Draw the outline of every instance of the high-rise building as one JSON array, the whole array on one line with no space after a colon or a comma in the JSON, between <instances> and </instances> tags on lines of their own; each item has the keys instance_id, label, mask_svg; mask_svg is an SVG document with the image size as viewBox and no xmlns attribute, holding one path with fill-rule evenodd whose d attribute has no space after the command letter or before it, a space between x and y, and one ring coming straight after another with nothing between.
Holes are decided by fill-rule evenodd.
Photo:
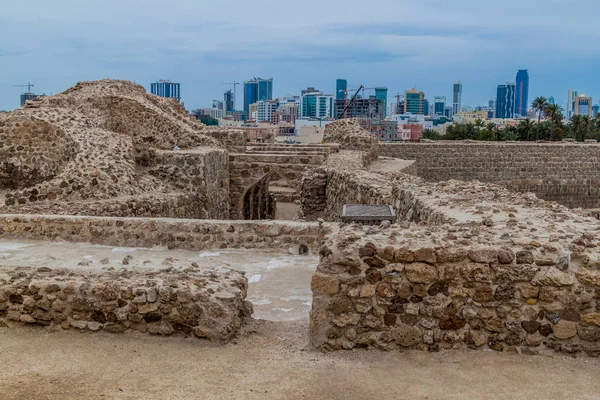
<instances>
[{"instance_id":1,"label":"high-rise building","mask_svg":"<svg viewBox=\"0 0 600 400\"><path fill-rule=\"evenodd\" d=\"M225 107L225 103L222 101L217 100L213 99L212 104L212 108L215 109L221 110L223 113L223 115L226 115Z\"/></svg>"},{"instance_id":2,"label":"high-rise building","mask_svg":"<svg viewBox=\"0 0 600 400\"><path fill-rule=\"evenodd\" d=\"M568 92L568 96L566 112L565 118L570 119L574 114L573 115L574 109L574 103L575 99L579 96L578 91L574 90L569 90Z\"/></svg>"},{"instance_id":3,"label":"high-rise building","mask_svg":"<svg viewBox=\"0 0 600 400\"><path fill-rule=\"evenodd\" d=\"M425 114L425 104L424 93L416 90L414 87L413 89L405 91L404 100L405 98L404 110L404 114L409 113L423 115Z\"/></svg>"},{"instance_id":4,"label":"high-rise building","mask_svg":"<svg viewBox=\"0 0 600 400\"><path fill-rule=\"evenodd\" d=\"M453 114L457 114L461 111L462 105L462 83L459 81L453 85Z\"/></svg>"},{"instance_id":5,"label":"high-rise building","mask_svg":"<svg viewBox=\"0 0 600 400\"><path fill-rule=\"evenodd\" d=\"M300 114L301 118L332 118L334 110L334 101L335 99L333 95L325 95L321 92L317 91L318 92L306 93L302 96L301 95Z\"/></svg>"},{"instance_id":6,"label":"high-rise building","mask_svg":"<svg viewBox=\"0 0 600 400\"><path fill-rule=\"evenodd\" d=\"M376 118L383 119L385 114L385 109L383 100L375 98L377 96L370 96L367 99L357 98L352 101L349 99L339 99L335 100L335 112L334 114L336 119L349 118ZM347 111L344 113L344 108Z\"/></svg>"},{"instance_id":7,"label":"high-rise building","mask_svg":"<svg viewBox=\"0 0 600 400\"><path fill-rule=\"evenodd\" d=\"M430 116L430 108L429 101L426 99L424 99L423 102L424 115L428 116L429 114Z\"/></svg>"},{"instance_id":8,"label":"high-rise building","mask_svg":"<svg viewBox=\"0 0 600 400\"><path fill-rule=\"evenodd\" d=\"M528 103L529 79L528 70L518 70L516 77L515 109L515 113L517 117L527 117Z\"/></svg>"},{"instance_id":9,"label":"high-rise building","mask_svg":"<svg viewBox=\"0 0 600 400\"><path fill-rule=\"evenodd\" d=\"M21 106L25 105L26 101L31 100L33 100L41 96L31 92L27 92L20 95L20 104Z\"/></svg>"},{"instance_id":10,"label":"high-rise building","mask_svg":"<svg viewBox=\"0 0 600 400\"><path fill-rule=\"evenodd\" d=\"M181 101L180 90L180 83L174 83L167 80L158 80L160 81L151 84L151 93L158 96L168 98L175 98L179 101Z\"/></svg>"},{"instance_id":11,"label":"high-rise building","mask_svg":"<svg viewBox=\"0 0 600 400\"><path fill-rule=\"evenodd\" d=\"M597 116L600 112L600 105L593 105L592 108L592 117L593 117Z\"/></svg>"},{"instance_id":12,"label":"high-rise building","mask_svg":"<svg viewBox=\"0 0 600 400\"><path fill-rule=\"evenodd\" d=\"M336 89L335 96L336 100L339 99L344 99L346 98L347 84L347 80L343 79L337 79L336 82Z\"/></svg>"},{"instance_id":13,"label":"high-rise building","mask_svg":"<svg viewBox=\"0 0 600 400\"><path fill-rule=\"evenodd\" d=\"M228 90L228 91L224 93L224 104L225 110L224 110L226 114L232 113L235 109L235 102L234 95L232 91L233 90Z\"/></svg>"},{"instance_id":14,"label":"high-rise building","mask_svg":"<svg viewBox=\"0 0 600 400\"><path fill-rule=\"evenodd\" d=\"M498 85L497 90L496 110L495 115L496 118L506 119L510 119L515 117L515 97L516 83L507 83Z\"/></svg>"},{"instance_id":15,"label":"high-rise building","mask_svg":"<svg viewBox=\"0 0 600 400\"><path fill-rule=\"evenodd\" d=\"M320 92L319 90L314 88L315 87L306 87L308 88L301 91L301 95L306 95L304 94L311 93Z\"/></svg>"},{"instance_id":16,"label":"high-rise building","mask_svg":"<svg viewBox=\"0 0 600 400\"><path fill-rule=\"evenodd\" d=\"M387 100L388 88L386 87L376 87L375 90L375 94L376 98L383 101L384 103L384 117L387 116Z\"/></svg>"},{"instance_id":17,"label":"high-rise building","mask_svg":"<svg viewBox=\"0 0 600 400\"><path fill-rule=\"evenodd\" d=\"M592 117L592 97L588 97L584 94L581 94L574 100L573 105L573 115L587 116Z\"/></svg>"},{"instance_id":18,"label":"high-rise building","mask_svg":"<svg viewBox=\"0 0 600 400\"><path fill-rule=\"evenodd\" d=\"M438 96L434 97L434 114L439 115L444 115L446 106L446 97L444 96Z\"/></svg>"},{"instance_id":19,"label":"high-rise building","mask_svg":"<svg viewBox=\"0 0 600 400\"><path fill-rule=\"evenodd\" d=\"M248 117L250 114L250 105L260 101L272 100L273 96L273 78L267 79L259 78L255 78L244 82L244 111Z\"/></svg>"},{"instance_id":20,"label":"high-rise building","mask_svg":"<svg viewBox=\"0 0 600 400\"><path fill-rule=\"evenodd\" d=\"M555 98L552 96L550 96L547 100L548 104L554 104L552 105L556 104L555 102Z\"/></svg>"}]
</instances>

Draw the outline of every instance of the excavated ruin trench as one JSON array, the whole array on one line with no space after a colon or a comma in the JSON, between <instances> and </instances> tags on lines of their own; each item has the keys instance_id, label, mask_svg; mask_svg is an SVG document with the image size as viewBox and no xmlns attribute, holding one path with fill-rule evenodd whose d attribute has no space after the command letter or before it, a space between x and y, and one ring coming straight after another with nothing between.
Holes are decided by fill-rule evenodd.
<instances>
[{"instance_id":1,"label":"excavated ruin trench","mask_svg":"<svg viewBox=\"0 0 600 400\"><path fill-rule=\"evenodd\" d=\"M263 250L237 250L231 249L204 251L167 250L161 247L150 248L118 247L79 243L11 240L1 239L0 244L0 266L12 268L25 267L36 268L42 266L54 269L64 268L76 271L102 271L126 269L140 271L157 270L167 268L172 264L189 266L193 261L204 271L224 266L245 273L249 283L248 299L254 306L253 318L274 321L291 321L301 319L306 319L311 308L312 294L310 285L311 277L318 263L318 255L309 255L301 256ZM128 265L124 265L123 260L128 257Z\"/></svg>"}]
</instances>

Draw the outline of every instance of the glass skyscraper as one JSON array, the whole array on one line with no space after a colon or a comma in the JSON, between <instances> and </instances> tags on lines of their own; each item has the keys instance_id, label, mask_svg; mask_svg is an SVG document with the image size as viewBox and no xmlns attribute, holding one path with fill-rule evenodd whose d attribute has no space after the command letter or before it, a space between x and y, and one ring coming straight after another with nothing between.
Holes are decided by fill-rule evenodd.
<instances>
[{"instance_id":1,"label":"glass skyscraper","mask_svg":"<svg viewBox=\"0 0 600 400\"><path fill-rule=\"evenodd\" d=\"M461 110L462 98L462 84L459 80L459 82L454 84L453 87L453 114L457 114L462 111Z\"/></svg>"},{"instance_id":2,"label":"glass skyscraper","mask_svg":"<svg viewBox=\"0 0 600 400\"><path fill-rule=\"evenodd\" d=\"M446 97L444 96L438 96L434 97L434 114L443 116L445 114L446 102Z\"/></svg>"},{"instance_id":3,"label":"glass skyscraper","mask_svg":"<svg viewBox=\"0 0 600 400\"><path fill-rule=\"evenodd\" d=\"M336 89L335 98L338 99L343 99L346 97L347 85L347 80L343 79L337 79L336 82Z\"/></svg>"},{"instance_id":4,"label":"glass skyscraper","mask_svg":"<svg viewBox=\"0 0 600 400\"><path fill-rule=\"evenodd\" d=\"M175 98L179 101L181 100L180 91L180 83L173 83L167 80L158 80L160 81L151 84L151 93L158 96L168 98Z\"/></svg>"},{"instance_id":5,"label":"glass skyscraper","mask_svg":"<svg viewBox=\"0 0 600 400\"><path fill-rule=\"evenodd\" d=\"M273 79L271 78L269 79L257 78L256 77L248 81L244 82L244 110L247 116L249 115L249 109L250 105L260 101L272 100L273 96Z\"/></svg>"},{"instance_id":6,"label":"glass skyscraper","mask_svg":"<svg viewBox=\"0 0 600 400\"><path fill-rule=\"evenodd\" d=\"M515 113L518 118L519 116L527 117L528 103L529 77L528 70L518 70L516 77L515 109Z\"/></svg>"},{"instance_id":7,"label":"glass skyscraper","mask_svg":"<svg viewBox=\"0 0 600 400\"><path fill-rule=\"evenodd\" d=\"M516 83L507 83L505 84L498 85L497 91L496 110L495 117L502 119L510 119L515 117L515 93Z\"/></svg>"},{"instance_id":8,"label":"glass skyscraper","mask_svg":"<svg viewBox=\"0 0 600 400\"><path fill-rule=\"evenodd\" d=\"M384 105L384 117L387 116L387 98L388 88L386 87L376 87L375 90L375 94L376 98L383 101Z\"/></svg>"}]
</instances>

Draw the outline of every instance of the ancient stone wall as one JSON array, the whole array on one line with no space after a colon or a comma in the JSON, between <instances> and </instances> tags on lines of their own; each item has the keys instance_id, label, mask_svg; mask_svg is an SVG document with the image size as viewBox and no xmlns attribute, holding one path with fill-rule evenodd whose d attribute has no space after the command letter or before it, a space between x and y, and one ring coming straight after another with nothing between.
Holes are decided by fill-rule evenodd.
<instances>
[{"instance_id":1,"label":"ancient stone wall","mask_svg":"<svg viewBox=\"0 0 600 400\"><path fill-rule=\"evenodd\" d=\"M0 269L0 326L31 325L41 325L56 329L73 329L119 333L130 330L153 334L168 335L179 332L219 342L227 342L237 334L245 318L252 314L252 305L245 300L248 286L247 279L240 273L231 269L217 268L207 271L188 265L184 268L174 265L159 271L97 271L53 270L42 265L38 268Z\"/></svg>"},{"instance_id":2,"label":"ancient stone wall","mask_svg":"<svg viewBox=\"0 0 600 400\"><path fill-rule=\"evenodd\" d=\"M164 181L169 181L174 189L183 192L195 193L199 198L199 202L205 211L198 215L197 218L214 219L228 219L230 206L229 183L228 153L223 150L205 148L188 151L158 151L153 166L148 173Z\"/></svg>"},{"instance_id":3,"label":"ancient stone wall","mask_svg":"<svg viewBox=\"0 0 600 400\"><path fill-rule=\"evenodd\" d=\"M225 221L154 218L150 219L142 218L93 217L73 216L29 215L0 215L0 238L18 238L22 239L85 242L106 245L128 247L147 247L162 246L172 249L200 250L230 248L269 249L295 252L302 244L314 251L318 251L324 236L334 228L326 224L322 226L316 223L304 223L288 221Z\"/></svg>"},{"instance_id":4,"label":"ancient stone wall","mask_svg":"<svg viewBox=\"0 0 600 400\"><path fill-rule=\"evenodd\" d=\"M520 192L532 192L541 198L558 202L569 207L600 208L600 180L597 176L600 172L600 165L597 161L600 157L600 145L594 144L562 143L555 144L545 143L480 143L448 141L431 143L382 143L379 147L380 155L417 161L418 175L429 181L441 181L450 179L467 180L479 180L485 182L493 182Z\"/></svg>"},{"instance_id":5,"label":"ancient stone wall","mask_svg":"<svg viewBox=\"0 0 600 400\"><path fill-rule=\"evenodd\" d=\"M362 167L366 167L378 159L379 153L379 143L378 138L361 127L359 121L355 119L342 119L329 124L325 128L323 143L338 143L343 150L350 150L361 151L361 159Z\"/></svg>"},{"instance_id":6,"label":"ancient stone wall","mask_svg":"<svg viewBox=\"0 0 600 400\"><path fill-rule=\"evenodd\" d=\"M528 354L549 352L582 353L597 357L600 353L600 259L594 248L599 239L597 233L589 232L573 241L574 245L567 249L563 243L511 238L516 234L504 233L491 240L495 231L469 226L446 227L443 231L413 227L409 229L389 228L375 233L357 226L348 226L329 238L321 250L321 262L312 280L313 300L311 315L311 341L314 347L332 350L372 347L384 350L403 348L436 351L440 348L488 348L499 351L517 351Z\"/></svg>"},{"instance_id":7,"label":"ancient stone wall","mask_svg":"<svg viewBox=\"0 0 600 400\"><path fill-rule=\"evenodd\" d=\"M357 161L361 156L360 152L342 152L332 155L324 167L307 169L301 180L301 214L304 220L313 221L322 218L327 221L341 221L341 210L345 204L390 205L394 207L398 221L405 221L426 222L432 224L438 224L446 222L448 218L439 208L429 204L419 195L420 187L428 185L420 179L406 173L402 170L391 174L372 172L362 169ZM415 169L414 163L409 163L406 167L409 173L414 173Z\"/></svg>"}]
</instances>

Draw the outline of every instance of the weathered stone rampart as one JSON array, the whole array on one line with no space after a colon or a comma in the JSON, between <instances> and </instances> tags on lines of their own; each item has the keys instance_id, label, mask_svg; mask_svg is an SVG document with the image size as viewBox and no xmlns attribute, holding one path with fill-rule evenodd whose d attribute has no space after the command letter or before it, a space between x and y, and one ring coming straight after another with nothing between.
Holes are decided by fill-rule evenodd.
<instances>
[{"instance_id":1,"label":"weathered stone rampart","mask_svg":"<svg viewBox=\"0 0 600 400\"><path fill-rule=\"evenodd\" d=\"M115 246L134 247L147 247L162 246L172 249L201 250L225 248L267 249L290 250L295 251L303 245L317 252L324 237L333 227L327 224L321 226L317 223L306 223L287 221L227 221L154 218L133 218L31 215L0 215L0 238L17 238L21 239L81 242Z\"/></svg>"},{"instance_id":2,"label":"weathered stone rampart","mask_svg":"<svg viewBox=\"0 0 600 400\"><path fill-rule=\"evenodd\" d=\"M418 175L429 181L442 181L451 179L464 180L476 180L496 183L512 190L535 193L540 198L558 202L569 207L595 208L600 207L600 178L597 177L600 172L600 145L594 144L562 143L496 143L444 141L432 143L381 143L379 147L380 155L417 161Z\"/></svg>"},{"instance_id":3,"label":"weathered stone rampart","mask_svg":"<svg viewBox=\"0 0 600 400\"><path fill-rule=\"evenodd\" d=\"M142 272L129 270L89 272L47 268L41 265L38 269L0 267L0 326L29 325L47 326L51 329L73 329L119 333L131 330L152 334L169 335L180 332L215 341L227 342L237 334L243 322L252 312L252 305L245 300L248 284L247 279L240 273L231 269L217 268L206 271L188 265L180 268L176 264L160 270Z\"/></svg>"},{"instance_id":4,"label":"weathered stone rampart","mask_svg":"<svg viewBox=\"0 0 600 400\"><path fill-rule=\"evenodd\" d=\"M595 248L598 242L597 231L570 235L558 229L555 234L531 236L519 229L504 231L473 225L460 225L441 229L421 227L406 229L392 228L365 232L362 226L348 226L329 238L321 250L321 262L312 280L313 304L311 315L311 341L315 347L331 350L373 347L384 350L407 348L435 351L441 348L489 348L499 351L516 351L532 354L554 351L566 353L585 353L596 357L600 355L600 259ZM571 245L565 247L567 239L557 243L559 236L571 236Z\"/></svg>"}]
</instances>

